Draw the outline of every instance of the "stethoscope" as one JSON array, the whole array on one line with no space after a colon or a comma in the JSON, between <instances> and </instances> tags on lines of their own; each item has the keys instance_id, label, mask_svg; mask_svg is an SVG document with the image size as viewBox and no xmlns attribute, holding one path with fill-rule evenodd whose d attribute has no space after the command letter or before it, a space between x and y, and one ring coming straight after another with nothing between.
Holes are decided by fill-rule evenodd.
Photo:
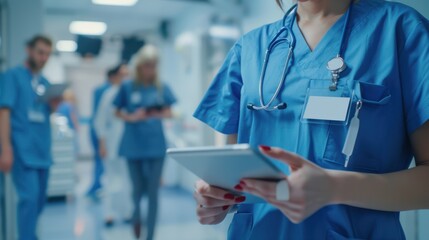
<instances>
[{"instance_id":1,"label":"stethoscope","mask_svg":"<svg viewBox=\"0 0 429 240\"><path fill-rule=\"evenodd\" d=\"M46 92L46 86L39 80L41 79L37 77L33 77L32 81L31 82L32 87L34 92L40 97L44 96L44 95Z\"/></svg>"},{"instance_id":2,"label":"stethoscope","mask_svg":"<svg viewBox=\"0 0 429 240\"><path fill-rule=\"evenodd\" d=\"M277 99L284 84L286 79L290 61L296 44L296 39L292 31L294 22L297 17L297 3L286 12L286 13L283 19L283 26L274 37L269 44L265 53L262 69L259 80L259 95L260 105L256 106L251 103L247 103L247 108L251 110L263 110L268 111L283 110L287 108L287 102L282 102L272 107L274 101ZM285 64L283 68L282 75L275 92L268 102L269 103L265 103L263 95L263 85L269 60L273 49L279 44L285 42L289 44L289 48ZM336 91L340 79L340 75L347 67L345 60L341 57L344 50L346 39L346 34L350 19L352 4L351 4L346 14L346 21L344 25L339 53L327 63L327 69L331 72L332 80L329 90ZM293 16L289 26L286 26L286 21L290 14ZM281 37L282 33L286 33L286 37Z\"/></svg>"}]
</instances>

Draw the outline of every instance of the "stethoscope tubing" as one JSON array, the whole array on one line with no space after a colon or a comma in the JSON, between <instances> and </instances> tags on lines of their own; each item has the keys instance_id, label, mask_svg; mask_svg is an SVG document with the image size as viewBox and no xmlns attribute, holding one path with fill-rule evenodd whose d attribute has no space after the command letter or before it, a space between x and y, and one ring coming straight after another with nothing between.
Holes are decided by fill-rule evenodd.
<instances>
[{"instance_id":1,"label":"stethoscope tubing","mask_svg":"<svg viewBox=\"0 0 429 240\"><path fill-rule=\"evenodd\" d=\"M294 4L285 14L282 21L283 27L278 31L269 44L266 51L260 76L259 81L259 98L260 106L255 106L250 103L247 105L249 109L254 110L259 110L272 111L280 109L285 109L288 105L285 103L281 103L271 108L271 106L279 95L284 84L286 80L289 64L292 57L293 53L296 43L296 39L292 31L294 22L296 18L298 4ZM283 42L289 42L289 49L285 64L282 72L282 76L277 87L275 92L268 102L269 103L265 103L264 98L263 89L263 85L265 78L267 69L271 54L275 47ZM345 50L346 40L348 27L350 19L353 3L351 3L349 9L346 14L346 22L344 25L342 36L342 39L337 57L341 58ZM290 21L289 28L286 21L290 15L294 15ZM279 38L285 31L286 33L286 38Z\"/></svg>"}]
</instances>

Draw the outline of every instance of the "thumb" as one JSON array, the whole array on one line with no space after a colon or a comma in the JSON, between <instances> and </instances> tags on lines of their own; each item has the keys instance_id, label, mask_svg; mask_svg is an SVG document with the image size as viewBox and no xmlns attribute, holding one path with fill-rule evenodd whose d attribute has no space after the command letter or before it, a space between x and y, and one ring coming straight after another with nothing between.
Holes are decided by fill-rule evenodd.
<instances>
[{"instance_id":1,"label":"thumb","mask_svg":"<svg viewBox=\"0 0 429 240\"><path fill-rule=\"evenodd\" d=\"M295 171L302 167L303 165L307 163L308 162L298 155L295 154L288 151L286 151L280 148L277 148L265 146L260 145L262 146L259 147L262 153L270 157L281 161L289 165L293 172L294 171Z\"/></svg>"}]
</instances>

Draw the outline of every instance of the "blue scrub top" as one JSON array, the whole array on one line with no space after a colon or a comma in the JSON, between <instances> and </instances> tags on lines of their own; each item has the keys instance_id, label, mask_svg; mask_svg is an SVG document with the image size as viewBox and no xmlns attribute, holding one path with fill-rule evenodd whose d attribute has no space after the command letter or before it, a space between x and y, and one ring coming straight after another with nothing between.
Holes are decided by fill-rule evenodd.
<instances>
[{"instance_id":1,"label":"blue scrub top","mask_svg":"<svg viewBox=\"0 0 429 240\"><path fill-rule=\"evenodd\" d=\"M360 0L354 4L344 58L348 66L339 83L355 91L364 103L360 113L360 130L354 152L347 169L344 168L345 157L342 153L348 126L330 124L317 124L301 121L307 90L315 83L327 88L331 81L331 74L326 68L326 63L338 53L345 16L335 23L313 52L309 48L296 22L292 29L297 41L285 85L277 102L288 102L287 110L273 112L251 111L246 108L247 103L259 103L258 86L265 51L270 41L282 26L280 21L259 28L243 36L230 51L224 63L195 113L195 117L224 134L238 134L238 141L256 146L261 144L280 147L299 154L323 168L380 174L408 169L413 156L409 136L429 119L429 22L416 11L402 4L377 0ZM384 212L342 205L334 205L323 208L300 224L293 224L277 209L268 204L240 205L229 228L229 239L251 240L266 239L405 239L400 223L398 212ZM275 48L268 66L264 89L266 103L275 92L286 57L288 44L281 44ZM353 99L353 107L357 100Z\"/></svg>"},{"instance_id":2,"label":"blue scrub top","mask_svg":"<svg viewBox=\"0 0 429 240\"><path fill-rule=\"evenodd\" d=\"M165 156L166 146L166 142L163 130L162 119L154 118L134 123L126 122L124 132L120 146L119 153L122 156L130 160L140 160L156 158L162 158ZM154 86L150 86L146 87L142 85L137 85L134 81L126 81L122 84L114 101L114 105L118 108L129 113L134 113L137 109L160 105L167 106L169 107L175 103L176 99L169 87L164 84L160 90ZM138 102L132 99L134 94L138 94L139 98Z\"/></svg>"},{"instance_id":3,"label":"blue scrub top","mask_svg":"<svg viewBox=\"0 0 429 240\"><path fill-rule=\"evenodd\" d=\"M33 77L30 71L25 66L18 66L5 72L0 80L0 108L7 108L11 110L11 137L14 153L14 159L28 167L39 168L43 169L47 168L52 164L51 147L50 108L48 104L41 101L33 89L31 83ZM39 113L43 116L44 120L40 121L33 121L29 116L30 111L35 111ZM43 77L40 77L39 82L49 88L50 83Z\"/></svg>"}]
</instances>

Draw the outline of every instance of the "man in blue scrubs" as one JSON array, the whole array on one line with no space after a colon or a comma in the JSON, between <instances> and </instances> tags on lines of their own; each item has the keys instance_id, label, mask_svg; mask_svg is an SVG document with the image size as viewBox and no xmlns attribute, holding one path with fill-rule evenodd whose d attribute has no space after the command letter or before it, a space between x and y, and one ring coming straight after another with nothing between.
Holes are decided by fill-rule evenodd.
<instances>
[{"instance_id":1,"label":"man in blue scrubs","mask_svg":"<svg viewBox=\"0 0 429 240\"><path fill-rule=\"evenodd\" d=\"M59 103L59 98L45 103L42 98L49 86L49 82L41 75L41 71L48 60L52 50L52 43L50 39L44 36L36 36L27 43L27 51L28 57L25 63L6 71L0 80L0 144L1 148L0 161L0 170L4 172L11 171L18 198L17 212L18 216L18 231L20 240L37 240L36 233L37 223L45 202L49 170L52 163L51 146L50 114Z\"/></svg>"},{"instance_id":2,"label":"man in blue scrubs","mask_svg":"<svg viewBox=\"0 0 429 240\"><path fill-rule=\"evenodd\" d=\"M99 105L101 98L104 93L111 85L110 80L111 76L108 74L108 81L104 83L100 86L96 88L93 94L93 103L91 124L90 133L91 143L93 147L94 157L93 183L87 193L88 196L92 197L96 197L96 192L102 187L101 182L101 177L103 173L104 169L102 159L99 153L99 145L93 121L93 117L96 115Z\"/></svg>"}]
</instances>

